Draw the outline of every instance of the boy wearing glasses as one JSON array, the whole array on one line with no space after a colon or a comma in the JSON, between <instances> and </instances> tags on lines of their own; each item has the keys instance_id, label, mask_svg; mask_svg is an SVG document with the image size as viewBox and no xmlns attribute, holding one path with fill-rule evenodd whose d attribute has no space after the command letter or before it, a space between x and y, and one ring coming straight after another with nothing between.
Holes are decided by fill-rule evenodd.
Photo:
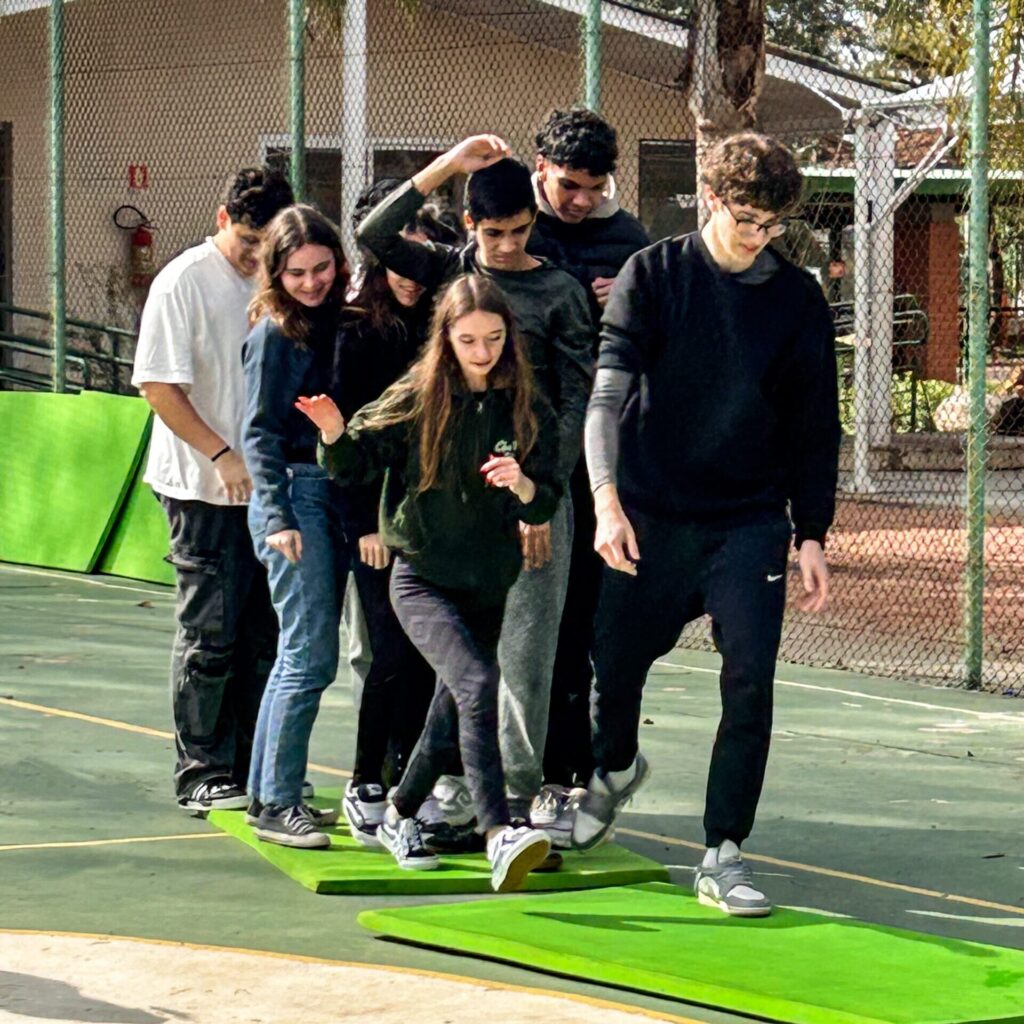
<instances>
[{"instance_id":1,"label":"boy wearing glasses","mask_svg":"<svg viewBox=\"0 0 1024 1024\"><path fill-rule=\"evenodd\" d=\"M648 777L649 767L637 744L643 684L654 662L673 648L685 623L707 613L721 661L722 714L711 758L704 817L707 851L694 879L699 900L734 916L764 916L772 909L739 852L752 827L764 777L771 734L773 678L783 619L789 544L796 544L803 593L797 607L819 613L828 600L829 576L823 550L834 509L840 431L832 321L820 288L811 277L766 247L800 200L801 176L790 151L769 137L747 132L729 137L710 152L702 173L710 216L701 232L657 243L630 258L619 275L603 317L597 378L586 421L586 454L597 514L596 548L606 564L595 628L594 756L597 767L575 811L573 846L585 850L605 839L617 813Z\"/></svg>"}]
</instances>

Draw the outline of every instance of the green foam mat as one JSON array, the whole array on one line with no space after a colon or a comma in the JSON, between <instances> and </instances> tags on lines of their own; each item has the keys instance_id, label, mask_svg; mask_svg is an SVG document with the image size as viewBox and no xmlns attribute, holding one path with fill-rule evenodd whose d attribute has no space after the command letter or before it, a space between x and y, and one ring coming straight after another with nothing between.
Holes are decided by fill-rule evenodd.
<instances>
[{"instance_id":1,"label":"green foam mat","mask_svg":"<svg viewBox=\"0 0 1024 1024\"><path fill-rule=\"evenodd\" d=\"M78 395L23 392L0 392L0 524L0 560L84 572L91 571L109 534L141 459L151 410L142 399L88 392Z\"/></svg>"},{"instance_id":2,"label":"green foam mat","mask_svg":"<svg viewBox=\"0 0 1024 1024\"><path fill-rule=\"evenodd\" d=\"M505 961L521 966L790 1024L1024 1024L1024 952L784 909L762 920L731 918L698 903L687 889L656 883L621 888L362 912L359 923L390 938Z\"/></svg>"},{"instance_id":3,"label":"green foam mat","mask_svg":"<svg viewBox=\"0 0 1024 1024\"><path fill-rule=\"evenodd\" d=\"M143 482L144 464L140 463L130 489L97 564L96 571L105 574L170 585L175 583L174 569L165 559L169 546L169 530L166 516L149 485Z\"/></svg>"},{"instance_id":4,"label":"green foam mat","mask_svg":"<svg viewBox=\"0 0 1024 1024\"><path fill-rule=\"evenodd\" d=\"M278 869L308 889L321 894L404 895L475 894L491 892L489 865L483 853L443 856L440 868L430 871L410 871L399 868L386 850L364 847L351 838L345 825L324 830L331 834L332 846L325 850L298 850L259 841L241 811L213 811L208 814L208 822L242 840ZM585 856L566 851L562 869L552 873L531 873L527 878L526 891L544 891L601 887L667 879L667 870L658 863L611 843ZM312 803L321 807L330 806L330 791L321 792Z\"/></svg>"}]
</instances>

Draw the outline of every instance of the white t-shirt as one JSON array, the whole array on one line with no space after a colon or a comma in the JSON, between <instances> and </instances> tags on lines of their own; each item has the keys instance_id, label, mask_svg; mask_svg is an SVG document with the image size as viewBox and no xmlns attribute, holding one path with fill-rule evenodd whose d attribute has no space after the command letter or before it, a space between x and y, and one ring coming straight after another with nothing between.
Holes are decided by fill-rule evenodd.
<instances>
[{"instance_id":1,"label":"white t-shirt","mask_svg":"<svg viewBox=\"0 0 1024 1024\"><path fill-rule=\"evenodd\" d=\"M142 316L132 379L133 386L155 382L181 385L200 417L234 449L239 452L244 406L244 383L241 351L249 329L247 308L254 294L255 282L239 274L208 237L205 242L178 255L154 279ZM144 479L158 493L179 499L198 500L219 505L231 505L210 460L172 433L159 417L155 417Z\"/></svg>"}]
</instances>

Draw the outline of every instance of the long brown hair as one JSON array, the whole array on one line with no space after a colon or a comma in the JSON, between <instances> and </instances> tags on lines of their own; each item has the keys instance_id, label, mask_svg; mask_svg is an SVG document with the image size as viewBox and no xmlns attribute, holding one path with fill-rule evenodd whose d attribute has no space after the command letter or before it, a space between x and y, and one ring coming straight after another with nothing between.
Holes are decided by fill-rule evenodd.
<instances>
[{"instance_id":1,"label":"long brown hair","mask_svg":"<svg viewBox=\"0 0 1024 1024\"><path fill-rule=\"evenodd\" d=\"M289 295L280 280L290 255L303 246L309 244L327 247L334 256L336 274L335 281L320 307L339 309L347 286L348 272L338 229L331 221L312 206L297 204L281 210L267 226L259 256L258 290L249 307L250 320L254 322L263 316L269 316L285 336L297 342L305 342L310 332L311 322L309 309Z\"/></svg>"},{"instance_id":2,"label":"long brown hair","mask_svg":"<svg viewBox=\"0 0 1024 1024\"><path fill-rule=\"evenodd\" d=\"M505 296L493 281L480 275L468 274L455 279L436 304L430 334L417 361L406 375L383 394L375 411L363 425L370 430L410 420L418 426L420 475L417 491L422 492L438 485L442 467L453 446L453 395L467 392L467 386L453 349L451 333L454 325L461 317L477 311L492 313L502 318L506 332L504 346L497 362L488 374L488 387L513 391L513 427L520 460L524 459L537 441L538 423L534 410L535 388L532 369Z\"/></svg>"}]
</instances>

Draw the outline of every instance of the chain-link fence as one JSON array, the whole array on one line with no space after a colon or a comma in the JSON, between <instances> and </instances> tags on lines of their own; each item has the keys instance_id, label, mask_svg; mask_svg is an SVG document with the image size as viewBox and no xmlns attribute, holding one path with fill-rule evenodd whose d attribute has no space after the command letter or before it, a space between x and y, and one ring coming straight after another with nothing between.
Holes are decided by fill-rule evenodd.
<instances>
[{"instance_id":1,"label":"chain-link fence","mask_svg":"<svg viewBox=\"0 0 1024 1024\"><path fill-rule=\"evenodd\" d=\"M719 26L721 67L694 67L707 51L694 45L694 22L655 0L641 6L586 0L362 0L172 0L128 6L109 0L75 0L62 8L63 60L52 60L54 8L41 0L0 0L0 325L5 386L43 386L51 372L52 251L64 244L69 385L128 389L125 366L151 270L136 243L152 236L154 267L211 231L220 190L229 171L255 163L289 166L299 137L306 171L299 190L340 224L354 259L349 216L358 192L375 177L408 175L467 134L495 130L531 161L534 134L551 109L595 99L620 136L617 200L640 217L653 240L696 228L698 130L692 103L694 83L718 74L728 88L749 88L758 126L794 148L807 178L807 205L777 246L818 279L834 311L844 436L838 518L828 548L836 576L832 609L814 620L794 612L787 618L782 657L797 662L948 682L964 681L967 525L965 451L969 406L965 384L968 216L971 197L967 119L972 78L962 75L911 91L768 41L763 79L729 61L728 26ZM991 431L986 488L985 685L1012 693L1024 689L1024 442L1024 146L1020 145L1017 83L1009 78L996 91L991 188L993 313L986 377ZM63 141L64 237L59 240L51 208L51 134ZM50 83L61 89L65 115L51 124ZM700 622L686 630L682 643L703 646L708 632ZM302 48L288 42L294 17L305 25ZM442 200L458 209L462 184L453 182Z\"/></svg>"}]
</instances>

